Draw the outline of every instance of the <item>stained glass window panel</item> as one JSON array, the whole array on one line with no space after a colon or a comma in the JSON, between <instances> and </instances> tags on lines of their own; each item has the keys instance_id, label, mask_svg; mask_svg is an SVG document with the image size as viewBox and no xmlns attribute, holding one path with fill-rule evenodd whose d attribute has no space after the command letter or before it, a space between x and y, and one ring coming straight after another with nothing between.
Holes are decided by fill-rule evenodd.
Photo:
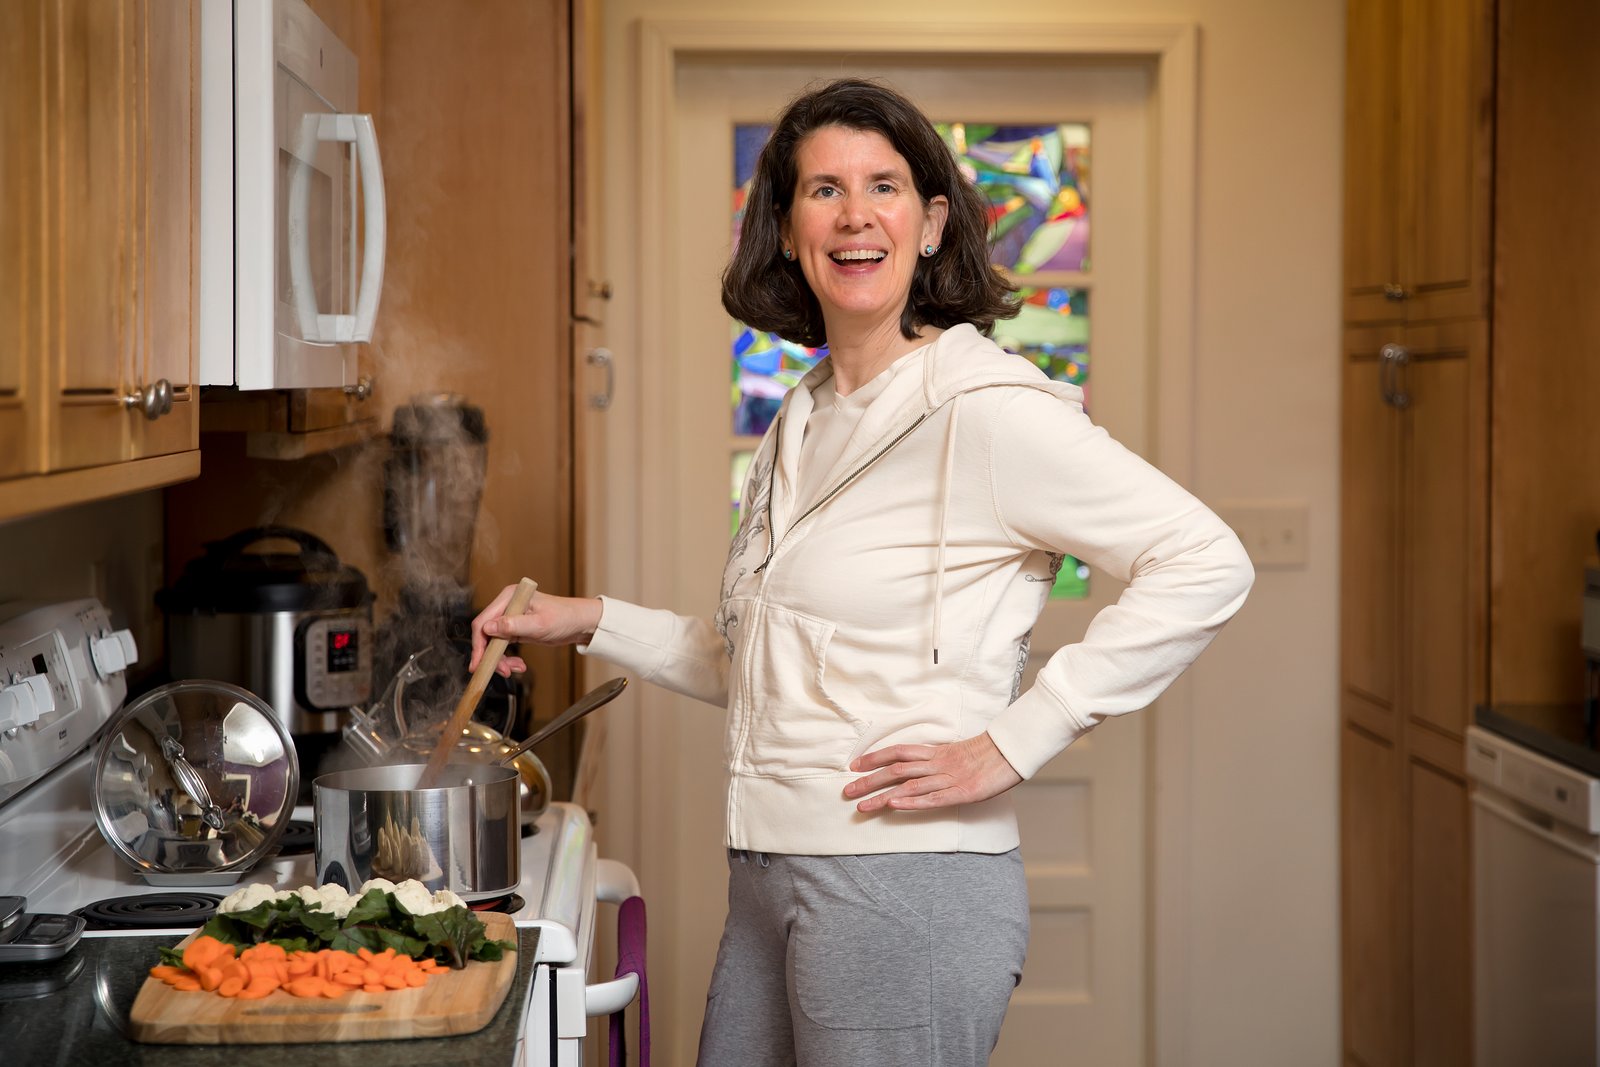
<instances>
[{"instance_id":1,"label":"stained glass window panel","mask_svg":"<svg viewBox=\"0 0 1600 1067\"><path fill-rule=\"evenodd\" d=\"M1022 301L1018 316L995 323L994 339L1002 348L1030 359L1052 378L1087 388L1089 373L1089 294L1085 289L1063 288L1022 288L1016 296Z\"/></svg>"},{"instance_id":2,"label":"stained glass window panel","mask_svg":"<svg viewBox=\"0 0 1600 1067\"><path fill-rule=\"evenodd\" d=\"M754 456L754 450L739 450L732 453L731 466L731 508L732 516L730 536L736 535L741 518L741 503L743 486L749 466Z\"/></svg>"},{"instance_id":3,"label":"stained glass window panel","mask_svg":"<svg viewBox=\"0 0 1600 1067\"><path fill-rule=\"evenodd\" d=\"M1089 127L1079 122L1048 125L1001 125L957 122L937 125L938 131L957 156L963 172L976 183L989 201L992 247L991 262L1016 274L1050 271L1089 271Z\"/></svg>"}]
</instances>

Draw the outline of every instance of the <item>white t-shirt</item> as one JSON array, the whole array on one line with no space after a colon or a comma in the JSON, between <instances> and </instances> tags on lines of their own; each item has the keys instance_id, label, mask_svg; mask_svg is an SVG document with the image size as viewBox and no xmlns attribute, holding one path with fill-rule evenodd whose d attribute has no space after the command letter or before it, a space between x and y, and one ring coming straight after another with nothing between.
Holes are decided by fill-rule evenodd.
<instances>
[{"instance_id":1,"label":"white t-shirt","mask_svg":"<svg viewBox=\"0 0 1600 1067\"><path fill-rule=\"evenodd\" d=\"M840 398L835 389L836 378L831 375L813 391L813 407L804 427L798 477L796 504L802 510L809 508L826 489L826 478L845 453L850 441L864 414L873 401L884 392L907 360L902 357L846 397Z\"/></svg>"}]
</instances>

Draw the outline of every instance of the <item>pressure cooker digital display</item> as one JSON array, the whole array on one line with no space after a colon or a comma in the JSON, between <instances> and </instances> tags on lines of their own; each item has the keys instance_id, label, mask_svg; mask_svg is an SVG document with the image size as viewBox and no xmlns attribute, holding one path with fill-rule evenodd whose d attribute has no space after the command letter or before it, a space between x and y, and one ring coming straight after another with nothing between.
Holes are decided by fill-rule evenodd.
<instances>
[{"instance_id":1,"label":"pressure cooker digital display","mask_svg":"<svg viewBox=\"0 0 1600 1067\"><path fill-rule=\"evenodd\" d=\"M353 630L337 630L329 629L326 635L326 667L328 674L345 673L359 669L359 633Z\"/></svg>"},{"instance_id":2,"label":"pressure cooker digital display","mask_svg":"<svg viewBox=\"0 0 1600 1067\"><path fill-rule=\"evenodd\" d=\"M366 701L371 695L371 633L368 622L342 614L309 619L301 623L298 636L302 653L296 666L298 698L303 707L316 711L341 709Z\"/></svg>"}]
</instances>

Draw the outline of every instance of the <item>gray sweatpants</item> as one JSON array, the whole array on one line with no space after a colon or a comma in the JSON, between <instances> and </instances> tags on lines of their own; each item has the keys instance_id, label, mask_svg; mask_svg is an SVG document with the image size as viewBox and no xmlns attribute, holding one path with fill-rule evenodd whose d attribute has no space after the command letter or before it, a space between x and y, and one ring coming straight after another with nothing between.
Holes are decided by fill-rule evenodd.
<instances>
[{"instance_id":1,"label":"gray sweatpants","mask_svg":"<svg viewBox=\"0 0 1600 1067\"><path fill-rule=\"evenodd\" d=\"M729 911L709 992L697 1063L705 1067L982 1067L994 1047L1012 990L1020 980L1028 936L1027 894L1021 858L1015 849L1005 854L931 853L815 857L730 851Z\"/></svg>"}]
</instances>

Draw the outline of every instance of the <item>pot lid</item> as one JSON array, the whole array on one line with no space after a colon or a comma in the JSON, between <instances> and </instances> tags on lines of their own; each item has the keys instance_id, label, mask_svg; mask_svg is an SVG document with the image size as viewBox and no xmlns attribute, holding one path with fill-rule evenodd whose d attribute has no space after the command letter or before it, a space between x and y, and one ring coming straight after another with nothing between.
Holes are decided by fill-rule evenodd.
<instances>
[{"instance_id":1,"label":"pot lid","mask_svg":"<svg viewBox=\"0 0 1600 1067\"><path fill-rule=\"evenodd\" d=\"M291 738L266 702L239 687L215 681L192 680L163 685L124 707L110 722L97 748L92 783L95 816L103 836L124 859L146 874L197 873L247 868L270 853L291 817L299 782L299 766Z\"/></svg>"},{"instance_id":2,"label":"pot lid","mask_svg":"<svg viewBox=\"0 0 1600 1067\"><path fill-rule=\"evenodd\" d=\"M174 585L156 595L158 604L166 614L196 614L322 611L365 607L374 599L362 572L340 561L332 547L309 532L292 527L268 525L246 529L220 541L208 543L203 556L189 562ZM277 542L279 550L258 550Z\"/></svg>"}]
</instances>

